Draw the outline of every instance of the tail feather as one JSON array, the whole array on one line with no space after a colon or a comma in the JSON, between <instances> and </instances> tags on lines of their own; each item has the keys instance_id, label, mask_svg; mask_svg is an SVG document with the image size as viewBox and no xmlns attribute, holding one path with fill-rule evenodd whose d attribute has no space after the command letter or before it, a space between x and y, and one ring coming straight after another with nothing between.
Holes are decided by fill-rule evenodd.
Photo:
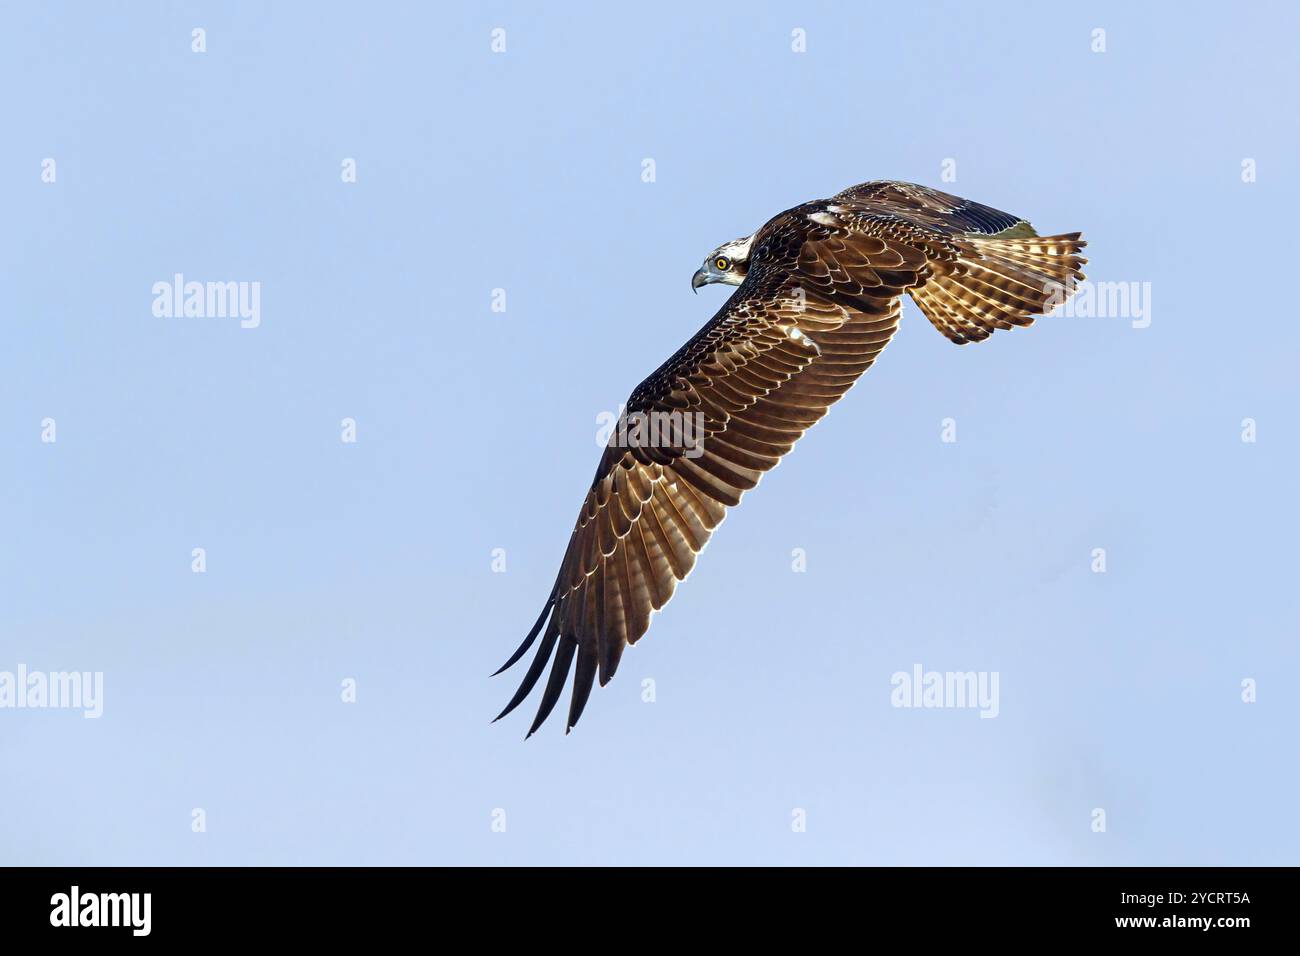
<instances>
[{"instance_id":1,"label":"tail feather","mask_svg":"<svg viewBox=\"0 0 1300 956\"><path fill-rule=\"evenodd\" d=\"M1086 245L1079 232L1054 236L992 237L964 236L957 243L959 257L947 272L933 276L925 285L911 290L912 298L935 327L952 341L959 344L986 339L995 330L1031 325L1034 318L1064 301L1074 292L1074 283L1085 277L1080 267L1088 261L1078 253Z\"/></svg>"}]
</instances>

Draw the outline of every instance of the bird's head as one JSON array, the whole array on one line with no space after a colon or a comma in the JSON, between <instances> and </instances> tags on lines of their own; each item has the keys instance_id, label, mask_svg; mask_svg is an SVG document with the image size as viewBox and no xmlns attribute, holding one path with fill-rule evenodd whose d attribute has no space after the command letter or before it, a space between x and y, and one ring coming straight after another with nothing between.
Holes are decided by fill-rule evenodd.
<instances>
[{"instance_id":1,"label":"bird's head","mask_svg":"<svg viewBox=\"0 0 1300 956\"><path fill-rule=\"evenodd\" d=\"M725 243L710 253L706 258L702 266L693 275L691 284L693 289L698 291L701 286L718 283L734 286L739 286L746 277L753 235Z\"/></svg>"}]
</instances>

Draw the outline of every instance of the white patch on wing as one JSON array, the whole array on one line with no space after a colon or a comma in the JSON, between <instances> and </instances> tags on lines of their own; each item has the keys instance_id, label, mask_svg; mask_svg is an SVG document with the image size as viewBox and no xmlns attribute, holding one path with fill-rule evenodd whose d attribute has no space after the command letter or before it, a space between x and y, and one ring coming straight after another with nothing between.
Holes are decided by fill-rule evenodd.
<instances>
[{"instance_id":1,"label":"white patch on wing","mask_svg":"<svg viewBox=\"0 0 1300 956\"><path fill-rule=\"evenodd\" d=\"M808 218L812 221L825 226L835 226L839 224L838 220L828 213L819 211L808 215Z\"/></svg>"},{"instance_id":2,"label":"white patch on wing","mask_svg":"<svg viewBox=\"0 0 1300 956\"><path fill-rule=\"evenodd\" d=\"M788 338L801 345L812 350L820 357L821 352L820 347L796 325L791 325L785 330Z\"/></svg>"}]
</instances>

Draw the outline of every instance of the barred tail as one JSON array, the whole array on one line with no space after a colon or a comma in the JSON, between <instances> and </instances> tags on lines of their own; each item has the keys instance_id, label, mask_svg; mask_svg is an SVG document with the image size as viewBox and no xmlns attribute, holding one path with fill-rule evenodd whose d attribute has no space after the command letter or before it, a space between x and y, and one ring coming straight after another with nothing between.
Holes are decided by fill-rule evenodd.
<instances>
[{"instance_id":1,"label":"barred tail","mask_svg":"<svg viewBox=\"0 0 1300 956\"><path fill-rule=\"evenodd\" d=\"M1086 244L1077 232L1047 237L1029 236L1014 238L964 236L956 242L961 255L948 273L934 274L924 286L910 290L911 297L934 326L952 341L959 344L986 339L994 330L1031 325L1035 317L1052 309L1073 295L1075 283L1085 277L1080 268L1088 260L1078 254Z\"/></svg>"}]
</instances>

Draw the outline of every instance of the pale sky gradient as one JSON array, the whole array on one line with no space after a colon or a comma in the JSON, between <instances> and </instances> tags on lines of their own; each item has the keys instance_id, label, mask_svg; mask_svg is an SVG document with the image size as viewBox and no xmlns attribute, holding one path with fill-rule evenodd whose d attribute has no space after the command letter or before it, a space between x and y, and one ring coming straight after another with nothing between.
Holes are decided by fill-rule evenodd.
<instances>
[{"instance_id":1,"label":"pale sky gradient","mask_svg":"<svg viewBox=\"0 0 1300 956\"><path fill-rule=\"evenodd\" d=\"M105 713L0 709L0 864L511 863L1252 864L1297 862L1297 382L1300 324L1290 303L1298 199L1294 3L1253 4L601 4L561 17L528 4L64 3L4 3L0 11L1 149L0 328L0 669L103 671ZM566 739L559 717L524 743L534 705L493 726L518 677L491 678L539 612L598 457L595 416L618 402L723 304L724 289L688 289L702 256L787 207L875 177L924 182L1031 218L1042 232L1085 231L1093 279L1152 283L1152 321L1059 317L957 349L907 304L902 330L867 376L729 518L686 583ZM914 666L999 674L1000 714L891 708L890 675ZM152 316L152 283L186 278L261 282L261 324ZM507 313L489 311L491 289L507 289ZM507 29L507 53L489 51L492 28ZM342 418L357 419L358 442L340 442ZM207 573L190 572L192 548L207 549ZM192 28L207 29L207 53L191 53ZM792 29L807 30L807 53L790 52ZM357 703L339 701L344 678L357 680ZM207 833L190 832L194 807L207 811ZM358 182L339 181L346 157L357 159ZM57 443L41 443L42 419L57 421ZM57 182L41 183L42 159L56 159ZM940 421L952 417L959 440L940 442ZM1241 702L1244 678L1258 681L1258 702ZM492 549L505 548L508 572L492 573ZM1107 811L1107 833L1091 832L1092 809Z\"/></svg>"}]
</instances>

